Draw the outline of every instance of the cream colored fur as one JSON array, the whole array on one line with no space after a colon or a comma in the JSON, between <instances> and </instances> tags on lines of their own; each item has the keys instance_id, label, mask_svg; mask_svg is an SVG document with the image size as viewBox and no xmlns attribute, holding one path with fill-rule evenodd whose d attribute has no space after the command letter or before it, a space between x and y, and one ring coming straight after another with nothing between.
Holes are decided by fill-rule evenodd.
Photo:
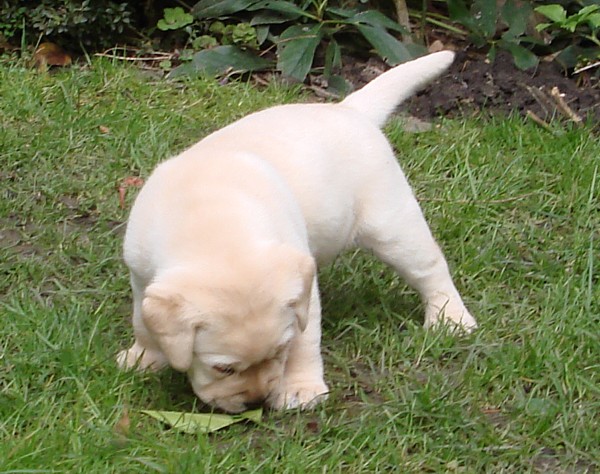
<instances>
[{"instance_id":1,"label":"cream colored fur","mask_svg":"<svg viewBox=\"0 0 600 474\"><path fill-rule=\"evenodd\" d=\"M125 260L132 274L134 346L118 355L120 366L157 369L168 365L187 373L196 394L205 402L235 413L262 401L275 408L307 407L327 395L320 349L320 306L315 263L327 262L347 247L360 246L372 252L398 272L420 294L425 304L425 327L445 322L468 331L477 325L465 307L451 279L444 256L432 236L416 200L380 127L397 105L417 89L443 72L453 61L453 53L441 51L392 69L338 104L305 104L278 106L248 116L216 132L180 154L158 166L137 197L128 224L124 247Z\"/></svg>"}]
</instances>

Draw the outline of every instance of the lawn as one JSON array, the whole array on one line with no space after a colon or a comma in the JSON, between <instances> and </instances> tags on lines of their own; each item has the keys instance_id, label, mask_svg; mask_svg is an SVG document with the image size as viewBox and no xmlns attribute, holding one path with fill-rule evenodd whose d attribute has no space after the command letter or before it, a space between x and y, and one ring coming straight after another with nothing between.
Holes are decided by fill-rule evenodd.
<instances>
[{"instance_id":1,"label":"lawn","mask_svg":"<svg viewBox=\"0 0 600 474\"><path fill-rule=\"evenodd\" d=\"M115 367L115 353L131 343L129 280L121 258L122 234L135 189L129 189L123 209L119 203L118 184L129 176L147 177L155 164L214 130L256 109L302 99L299 91L276 86L259 89L245 83L220 84L205 79L171 84L132 67L98 61L44 76L15 63L0 66L0 472L134 473L241 472L394 472L411 473L594 472L599 469L600 423L600 203L600 140L590 126L579 129L559 124L549 131L516 117L438 121L430 132L406 134L396 118L386 128L438 240L445 251L458 285L481 329L464 338L422 329L419 299L402 281L368 255L348 253L320 272L324 306L324 352L327 379L333 391L328 401L310 412L265 413L260 424L239 424L213 434L182 435L139 413L139 409L204 411L181 374L171 371L154 374L122 373Z\"/></svg>"}]
</instances>

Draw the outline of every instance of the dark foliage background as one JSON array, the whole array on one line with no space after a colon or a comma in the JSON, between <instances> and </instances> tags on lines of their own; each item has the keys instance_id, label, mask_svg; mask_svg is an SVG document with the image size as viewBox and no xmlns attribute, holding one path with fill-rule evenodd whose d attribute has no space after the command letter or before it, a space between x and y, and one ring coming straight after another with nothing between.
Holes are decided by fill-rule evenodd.
<instances>
[{"instance_id":1,"label":"dark foliage background","mask_svg":"<svg viewBox=\"0 0 600 474\"><path fill-rule=\"evenodd\" d=\"M341 51L352 54L359 50L374 53L392 65L423 53L434 39L441 37L484 52L493 60L499 51L509 52L517 68L526 70L537 67L541 57L552 57L566 72L600 62L600 0L269 0L205 0L189 3L179 0L118 1L114 0L0 0L0 42L25 47L48 41L56 43L72 52L93 52L120 44L144 43L147 48L179 49L187 52L181 56L183 62L192 60L192 53L227 45L220 53L233 60L274 51L276 69L302 80L313 67L325 68L327 75L340 64Z\"/></svg>"}]
</instances>

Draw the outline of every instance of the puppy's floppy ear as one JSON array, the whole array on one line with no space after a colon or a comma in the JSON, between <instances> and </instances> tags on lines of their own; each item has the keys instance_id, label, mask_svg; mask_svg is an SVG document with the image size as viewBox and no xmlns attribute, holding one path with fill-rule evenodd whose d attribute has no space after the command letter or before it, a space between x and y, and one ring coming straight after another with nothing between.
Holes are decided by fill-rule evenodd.
<instances>
[{"instance_id":1,"label":"puppy's floppy ear","mask_svg":"<svg viewBox=\"0 0 600 474\"><path fill-rule=\"evenodd\" d=\"M192 318L185 314L184 300L182 296L171 293L167 290L151 284L146 290L145 296L142 305L142 318L146 326L150 330L170 364L174 369L184 372L190 368L192 361L194 340L197 328Z\"/></svg>"},{"instance_id":2,"label":"puppy's floppy ear","mask_svg":"<svg viewBox=\"0 0 600 474\"><path fill-rule=\"evenodd\" d=\"M310 254L304 253L293 247L286 245L279 245L276 250L278 265L278 284L283 286L282 291L285 299L295 312L300 330L304 331L308 323L309 309L313 283L316 273L316 263Z\"/></svg>"}]
</instances>

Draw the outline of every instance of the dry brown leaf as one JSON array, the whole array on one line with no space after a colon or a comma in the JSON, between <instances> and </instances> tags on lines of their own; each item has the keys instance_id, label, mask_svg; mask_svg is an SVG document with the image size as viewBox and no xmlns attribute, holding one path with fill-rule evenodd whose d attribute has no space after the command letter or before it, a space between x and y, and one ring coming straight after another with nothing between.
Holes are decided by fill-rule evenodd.
<instances>
[{"instance_id":1,"label":"dry brown leaf","mask_svg":"<svg viewBox=\"0 0 600 474\"><path fill-rule=\"evenodd\" d=\"M439 40L436 40L430 44L428 48L428 53L433 53L441 51L447 49L443 42Z\"/></svg>"},{"instance_id":2,"label":"dry brown leaf","mask_svg":"<svg viewBox=\"0 0 600 474\"><path fill-rule=\"evenodd\" d=\"M34 54L34 63L36 68L41 71L46 71L49 66L69 66L72 62L72 58L57 44L49 42L44 42L39 45Z\"/></svg>"},{"instance_id":3,"label":"dry brown leaf","mask_svg":"<svg viewBox=\"0 0 600 474\"><path fill-rule=\"evenodd\" d=\"M127 407L124 407L122 415L120 419L115 423L114 430L116 434L126 437L128 435L131 423Z\"/></svg>"},{"instance_id":4,"label":"dry brown leaf","mask_svg":"<svg viewBox=\"0 0 600 474\"><path fill-rule=\"evenodd\" d=\"M120 208L125 209L125 199L128 187L140 187L144 184L144 180L139 177L131 176L122 180L118 188Z\"/></svg>"},{"instance_id":5,"label":"dry brown leaf","mask_svg":"<svg viewBox=\"0 0 600 474\"><path fill-rule=\"evenodd\" d=\"M5 37L4 35L0 34L0 53L4 52L5 51L9 52L16 49L15 47L11 45Z\"/></svg>"}]
</instances>

